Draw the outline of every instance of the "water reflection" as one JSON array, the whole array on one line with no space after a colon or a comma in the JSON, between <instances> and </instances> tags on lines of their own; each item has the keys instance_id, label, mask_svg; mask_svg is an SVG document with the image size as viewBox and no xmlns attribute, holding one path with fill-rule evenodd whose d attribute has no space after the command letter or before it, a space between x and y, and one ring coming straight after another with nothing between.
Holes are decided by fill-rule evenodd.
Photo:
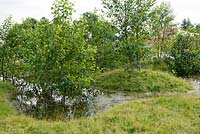
<instances>
[{"instance_id":1,"label":"water reflection","mask_svg":"<svg viewBox=\"0 0 200 134\"><path fill-rule=\"evenodd\" d=\"M23 88L19 88L21 89L17 91L16 96L18 103L18 110L29 114L34 116L35 117L40 119L45 118L59 118L56 116L58 116L62 118L67 118L71 119L72 118L76 118L84 116L89 116L94 115L95 111L92 107L95 107L92 105L94 105L93 101L96 96L99 95L99 91L98 91L94 89L83 89L82 94L78 96L72 98L69 96L64 96L58 91L54 91L51 96L47 95L45 95L44 91L41 90L39 94L37 93L36 95L35 91L31 88L29 88L33 86L26 86ZM45 96L47 97L45 99L44 95Z\"/></svg>"},{"instance_id":2,"label":"water reflection","mask_svg":"<svg viewBox=\"0 0 200 134\"><path fill-rule=\"evenodd\" d=\"M128 95L125 93L118 92L110 93L103 93L99 90L95 88L91 88L87 89L86 88L82 89L82 94L78 96L74 97L66 96L65 97L58 91L60 90L53 90L50 95L45 93L42 89L34 84L25 82L23 79L12 78L12 82L16 87L15 97L17 101L17 103L16 107L20 112L25 113L39 119L68 119L77 118L85 116L93 116L97 114L107 110L117 104L124 103L133 99L130 95Z\"/></svg>"}]
</instances>

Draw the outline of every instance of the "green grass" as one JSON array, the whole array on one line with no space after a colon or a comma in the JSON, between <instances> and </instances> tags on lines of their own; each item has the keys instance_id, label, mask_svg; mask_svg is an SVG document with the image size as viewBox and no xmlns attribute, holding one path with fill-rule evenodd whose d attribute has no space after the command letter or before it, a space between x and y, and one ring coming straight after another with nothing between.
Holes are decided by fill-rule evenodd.
<instances>
[{"instance_id":1,"label":"green grass","mask_svg":"<svg viewBox=\"0 0 200 134\"><path fill-rule=\"evenodd\" d=\"M12 90L13 91L14 88L10 85L6 83L0 82L0 119L4 116L12 114L16 114L15 110L14 109L11 104L7 101L8 96L9 98L9 94Z\"/></svg>"},{"instance_id":2,"label":"green grass","mask_svg":"<svg viewBox=\"0 0 200 134\"><path fill-rule=\"evenodd\" d=\"M112 71L106 72L101 74L96 77L96 82L95 80L94 86L99 88L105 91L127 91L140 93L149 92L184 92L190 90L194 89L193 88L191 84L186 82L183 80L170 75L169 74L157 71L145 70L140 71L136 70L135 71L129 70L130 71L118 70L114 70Z\"/></svg>"},{"instance_id":3,"label":"green grass","mask_svg":"<svg viewBox=\"0 0 200 134\"><path fill-rule=\"evenodd\" d=\"M10 85L0 82L0 134L113 134L117 133L120 134L134 133L145 134L173 134L200 134L200 95L192 96L188 95L182 96L177 95L172 97L163 97L146 99L142 99L130 102L126 104L122 104L114 107L107 112L98 115L94 117L90 117L68 121L41 121L22 115L18 114L13 107L9 102L7 98L9 92L13 89Z\"/></svg>"},{"instance_id":4,"label":"green grass","mask_svg":"<svg viewBox=\"0 0 200 134\"><path fill-rule=\"evenodd\" d=\"M157 70L167 72L171 71L169 69L169 68L168 64L164 61L167 59L163 58L157 58L155 57L150 60L151 59L145 59L143 62L143 68L148 69Z\"/></svg>"}]
</instances>

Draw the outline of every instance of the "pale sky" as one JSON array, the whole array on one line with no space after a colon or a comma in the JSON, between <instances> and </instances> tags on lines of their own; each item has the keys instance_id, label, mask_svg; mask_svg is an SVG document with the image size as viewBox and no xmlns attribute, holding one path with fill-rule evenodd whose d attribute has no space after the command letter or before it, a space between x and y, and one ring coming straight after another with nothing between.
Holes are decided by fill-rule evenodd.
<instances>
[{"instance_id":1,"label":"pale sky","mask_svg":"<svg viewBox=\"0 0 200 134\"><path fill-rule=\"evenodd\" d=\"M48 18L52 17L51 16L51 12L50 8L52 4L53 0L0 0L0 21L1 23L7 16L12 15L14 21L19 21L23 19L21 18L32 17L38 19L44 16ZM176 17L176 22L180 22L185 18L190 18L193 23L200 23L200 0L165 0L170 2L174 11L174 13ZM96 7L97 9L101 7L101 0L72 0L75 2L75 6L76 14L73 16L78 17L80 13L81 14L87 11L91 11ZM157 0L159 1L159 2L164 0Z\"/></svg>"}]
</instances>

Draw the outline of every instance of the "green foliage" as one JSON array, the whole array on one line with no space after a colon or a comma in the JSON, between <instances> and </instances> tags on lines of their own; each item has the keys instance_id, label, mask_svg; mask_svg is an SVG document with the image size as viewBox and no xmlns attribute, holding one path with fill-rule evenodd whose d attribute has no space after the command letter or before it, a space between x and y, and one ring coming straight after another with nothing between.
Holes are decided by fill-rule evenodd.
<instances>
[{"instance_id":1,"label":"green foliage","mask_svg":"<svg viewBox=\"0 0 200 134\"><path fill-rule=\"evenodd\" d=\"M65 122L61 121L49 122L51 121L41 121L37 120L17 114L10 104L6 98L7 89L12 89L9 85L4 83L0 82L0 102L1 106L0 115L0 133L13 134L13 133L18 134L24 133L28 134L49 133L53 134L64 133L80 133L84 134L93 133L100 134L107 133L105 134L124 133L147 133L151 134L160 133L164 134L173 133L200 133L199 125L200 123L199 117L200 105L200 96L198 95L195 96L191 95L180 96L164 97L145 99L139 99L125 104L119 105L111 109L107 112L97 116L88 118L68 121ZM2 110L3 106L6 111Z\"/></svg>"},{"instance_id":2,"label":"green foliage","mask_svg":"<svg viewBox=\"0 0 200 134\"><path fill-rule=\"evenodd\" d=\"M68 21L66 22L71 22L72 20L72 14L74 10L73 7L74 6L72 2L69 1L71 0L54 0L52 8L51 8L54 19L55 22L60 21L64 22Z\"/></svg>"},{"instance_id":3,"label":"green foliage","mask_svg":"<svg viewBox=\"0 0 200 134\"><path fill-rule=\"evenodd\" d=\"M193 28L193 24L191 22L189 18L187 19L183 19L181 26L182 30L191 30Z\"/></svg>"},{"instance_id":4,"label":"green foliage","mask_svg":"<svg viewBox=\"0 0 200 134\"><path fill-rule=\"evenodd\" d=\"M141 68L141 60L144 56L144 52L146 47L146 40L149 39L149 28L151 23L150 18L151 10L155 3L155 0L128 0L124 1L118 0L102 0L104 7L106 10L107 15L111 20L118 30L119 42L124 54L128 57L131 68L138 67L136 68Z\"/></svg>"},{"instance_id":5,"label":"green foliage","mask_svg":"<svg viewBox=\"0 0 200 134\"><path fill-rule=\"evenodd\" d=\"M158 5L153 9L152 14L152 31L153 31L152 35L154 40L155 40L154 45L156 46L157 52L157 57L159 58L163 52L166 53L167 53L170 47L169 45L173 43L171 43L173 39L173 37L172 39L174 32L174 26L173 22L175 17L173 14L172 7L171 9L170 3L163 2L159 5Z\"/></svg>"},{"instance_id":6,"label":"green foliage","mask_svg":"<svg viewBox=\"0 0 200 134\"><path fill-rule=\"evenodd\" d=\"M43 18L39 21L33 18L28 18L24 20L22 24L16 24L11 27L6 25L11 23L5 23L5 25L3 25L2 38L4 44L1 47L1 60L3 73L6 73L8 78L16 77L19 79L23 79L27 82L37 85L37 87L42 88L45 92L50 93L54 90L59 90L65 97L67 94L73 98L75 96L81 94L83 88L88 87L94 76L96 66L94 56L96 52L96 47L91 45L87 43L84 37L86 33L88 33L87 29L84 23L81 22L77 24L71 21L73 8L72 7L72 3L68 1L56 0L53 5L52 10L54 17L54 22L47 21L49 19ZM9 62L9 64L5 64L5 62ZM3 34L6 36L3 39ZM5 21L9 22L9 20Z\"/></svg>"},{"instance_id":7,"label":"green foliage","mask_svg":"<svg viewBox=\"0 0 200 134\"><path fill-rule=\"evenodd\" d=\"M87 44L86 43L83 37L85 33L84 25L80 24L78 25L68 24L51 24L47 25L38 25L34 31L32 32L27 41L28 46L27 50L30 52L27 58L27 62L28 66L27 65L28 74L30 74L30 81L40 85L45 89L54 89L58 88L58 89L66 91L75 93L77 88L78 91L84 87L89 86L89 84L92 79L92 75L95 70L95 65L93 56L95 52L95 48ZM47 84L47 87L44 85ZM77 92L80 93L80 91Z\"/></svg>"},{"instance_id":8,"label":"green foliage","mask_svg":"<svg viewBox=\"0 0 200 134\"><path fill-rule=\"evenodd\" d=\"M198 40L199 35L187 32L180 32L177 36L173 47L171 51L172 51L171 54L173 61L172 68L177 74L182 76L185 75L190 75L199 74L200 72L200 54Z\"/></svg>"},{"instance_id":9,"label":"green foliage","mask_svg":"<svg viewBox=\"0 0 200 134\"><path fill-rule=\"evenodd\" d=\"M24 21L23 19L22 27L25 29L34 29L36 25L38 22L36 19L28 17L28 19L27 17Z\"/></svg>"},{"instance_id":10,"label":"green foliage","mask_svg":"<svg viewBox=\"0 0 200 134\"><path fill-rule=\"evenodd\" d=\"M0 25L0 62L1 66L0 64L1 78L2 76L4 81L5 80L7 79L9 74L9 70L10 62L12 55L10 52L10 49L7 43L8 37L7 39L7 35L9 31L9 30L12 26L12 19L13 18L9 17L3 21L2 25Z\"/></svg>"},{"instance_id":11,"label":"green foliage","mask_svg":"<svg viewBox=\"0 0 200 134\"><path fill-rule=\"evenodd\" d=\"M82 18L78 21L83 22L84 22L87 27L88 33L86 37L87 42L92 45L97 47L97 52L95 57L97 66L102 70L105 69L119 68L124 62L124 56L117 51L117 48L114 42L116 38L117 29L112 24L105 20L99 15L95 12L93 13L89 12L85 12L87 13L84 13Z\"/></svg>"},{"instance_id":12,"label":"green foliage","mask_svg":"<svg viewBox=\"0 0 200 134\"><path fill-rule=\"evenodd\" d=\"M158 71L169 72L169 68L167 62L166 64L166 59L168 58L159 58L155 57L150 59L145 60L143 64L144 64L143 67L143 68L148 69L154 70Z\"/></svg>"},{"instance_id":13,"label":"green foliage","mask_svg":"<svg viewBox=\"0 0 200 134\"><path fill-rule=\"evenodd\" d=\"M200 24L196 24L194 28L194 32L196 33L200 33Z\"/></svg>"},{"instance_id":14,"label":"green foliage","mask_svg":"<svg viewBox=\"0 0 200 134\"><path fill-rule=\"evenodd\" d=\"M184 81L180 79L174 77L166 73L161 73L163 72L145 70L139 71L128 71L118 70L114 70L112 71L106 72L96 77L96 81L93 85L100 88L104 91L129 91L134 93L155 92L183 92L188 90L192 90L192 86Z\"/></svg>"},{"instance_id":15,"label":"green foliage","mask_svg":"<svg viewBox=\"0 0 200 134\"><path fill-rule=\"evenodd\" d=\"M78 97L81 97L83 93L83 89L89 87L92 80L93 80L96 68L95 58L96 46L87 42L85 36L88 32L87 25L82 22L76 23L72 21L72 12L73 10L71 2L62 0L55 0L52 10L54 17L53 21L43 18L39 21L33 18L28 18L23 21L22 24L14 24L11 28L10 19L6 20L2 26L0 39L2 44L0 52L1 56L1 70L3 78L8 81L12 80L14 85L14 79L24 80L26 85L30 84L33 86L31 92L37 99L37 105L33 108L35 113L42 113L42 118L46 117L46 111L52 108L51 112L52 116L58 113L56 107L52 107L52 105L57 105L54 96L57 95L62 97L59 105L63 105L59 112L63 110L66 114L68 106L66 104L67 98L71 100ZM24 86L19 89L26 88L26 86ZM67 114L63 115L67 117ZM26 97L29 98L28 94ZM27 94L23 92L22 94Z\"/></svg>"}]
</instances>

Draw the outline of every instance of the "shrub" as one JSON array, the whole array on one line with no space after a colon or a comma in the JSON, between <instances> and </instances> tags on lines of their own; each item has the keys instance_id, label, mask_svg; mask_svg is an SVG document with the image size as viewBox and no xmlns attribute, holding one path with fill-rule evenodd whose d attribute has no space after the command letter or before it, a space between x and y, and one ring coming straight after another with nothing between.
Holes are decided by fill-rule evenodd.
<instances>
[{"instance_id":1,"label":"shrub","mask_svg":"<svg viewBox=\"0 0 200 134\"><path fill-rule=\"evenodd\" d=\"M172 68L178 76L186 76L190 75L199 74L200 72L200 50L198 49L200 46L198 43L198 35L187 32L180 32L177 36L171 51L171 56L173 57Z\"/></svg>"}]
</instances>

